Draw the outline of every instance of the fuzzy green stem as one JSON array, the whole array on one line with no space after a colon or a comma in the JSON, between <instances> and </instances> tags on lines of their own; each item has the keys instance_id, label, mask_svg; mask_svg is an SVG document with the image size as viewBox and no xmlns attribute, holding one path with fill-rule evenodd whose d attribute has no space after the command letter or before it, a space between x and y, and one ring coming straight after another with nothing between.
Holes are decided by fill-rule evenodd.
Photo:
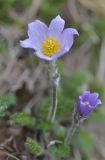
<instances>
[{"instance_id":1,"label":"fuzzy green stem","mask_svg":"<svg viewBox=\"0 0 105 160\"><path fill-rule=\"evenodd\" d=\"M74 109L72 116L72 123L67 133L67 135L64 142L65 145L69 145L71 142L73 136L79 126L80 122L78 115L78 114L75 108Z\"/></svg>"},{"instance_id":2,"label":"fuzzy green stem","mask_svg":"<svg viewBox=\"0 0 105 160\"><path fill-rule=\"evenodd\" d=\"M56 61L54 60L52 61L51 62L51 73L52 87L52 94L51 98L52 98L51 102L51 106L49 111L48 118L49 121L53 122L55 119L57 108L57 90L59 83L59 78L60 80L58 72L56 65Z\"/></svg>"}]
</instances>

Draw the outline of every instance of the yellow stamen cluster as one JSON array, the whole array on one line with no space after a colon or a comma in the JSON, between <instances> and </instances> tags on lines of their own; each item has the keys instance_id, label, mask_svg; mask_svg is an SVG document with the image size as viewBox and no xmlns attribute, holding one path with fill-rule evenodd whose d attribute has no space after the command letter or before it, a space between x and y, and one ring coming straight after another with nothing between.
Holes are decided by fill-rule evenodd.
<instances>
[{"instance_id":1,"label":"yellow stamen cluster","mask_svg":"<svg viewBox=\"0 0 105 160\"><path fill-rule=\"evenodd\" d=\"M48 37L50 38L47 38L43 41L42 46L42 50L44 54L45 55L50 57L51 56L55 53L59 51L61 47L57 39L53 37Z\"/></svg>"}]
</instances>

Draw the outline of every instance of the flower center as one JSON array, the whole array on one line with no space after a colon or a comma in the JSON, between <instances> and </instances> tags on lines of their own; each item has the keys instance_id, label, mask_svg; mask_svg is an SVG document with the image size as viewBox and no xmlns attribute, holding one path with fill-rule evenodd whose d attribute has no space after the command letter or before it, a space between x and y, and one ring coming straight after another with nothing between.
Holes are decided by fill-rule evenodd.
<instances>
[{"instance_id":1,"label":"flower center","mask_svg":"<svg viewBox=\"0 0 105 160\"><path fill-rule=\"evenodd\" d=\"M85 101L84 104L87 105L85 106L90 105L89 101Z\"/></svg>"},{"instance_id":2,"label":"flower center","mask_svg":"<svg viewBox=\"0 0 105 160\"><path fill-rule=\"evenodd\" d=\"M61 47L57 39L53 37L49 37L51 38L47 38L43 41L42 46L42 48L44 55L49 56L49 57L53 55L55 53L59 51Z\"/></svg>"}]
</instances>

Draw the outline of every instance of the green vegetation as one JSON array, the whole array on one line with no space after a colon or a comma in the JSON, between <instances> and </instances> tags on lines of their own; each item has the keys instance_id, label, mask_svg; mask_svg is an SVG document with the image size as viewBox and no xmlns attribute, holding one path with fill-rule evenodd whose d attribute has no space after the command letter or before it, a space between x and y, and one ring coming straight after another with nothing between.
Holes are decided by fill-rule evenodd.
<instances>
[{"instance_id":1,"label":"green vegetation","mask_svg":"<svg viewBox=\"0 0 105 160\"><path fill-rule=\"evenodd\" d=\"M43 153L43 149L40 144L31 138L29 137L27 137L26 144L28 148L32 154L39 155Z\"/></svg>"},{"instance_id":2,"label":"green vegetation","mask_svg":"<svg viewBox=\"0 0 105 160\"><path fill-rule=\"evenodd\" d=\"M7 109L11 106L15 105L16 101L16 99L14 95L13 94L9 94L9 95L0 96L0 117L3 117L4 116Z\"/></svg>"}]
</instances>

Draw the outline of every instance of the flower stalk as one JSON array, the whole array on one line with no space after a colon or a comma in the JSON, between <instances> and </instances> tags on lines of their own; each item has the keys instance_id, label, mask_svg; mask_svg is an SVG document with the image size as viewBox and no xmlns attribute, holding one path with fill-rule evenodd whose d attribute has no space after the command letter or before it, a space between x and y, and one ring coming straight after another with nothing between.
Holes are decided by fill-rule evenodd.
<instances>
[{"instance_id":1,"label":"flower stalk","mask_svg":"<svg viewBox=\"0 0 105 160\"><path fill-rule=\"evenodd\" d=\"M52 122L55 120L56 113L57 109L57 91L59 84L60 76L58 72L57 66L56 65L56 61L54 60L52 61L51 61L50 65L51 63L51 75L52 89L51 101L51 105L48 116L48 120Z\"/></svg>"},{"instance_id":2,"label":"flower stalk","mask_svg":"<svg viewBox=\"0 0 105 160\"><path fill-rule=\"evenodd\" d=\"M64 142L65 145L69 145L71 142L73 136L80 124L80 119L77 111L75 107L72 115L72 119L71 123L72 123L67 133L67 135Z\"/></svg>"}]
</instances>

